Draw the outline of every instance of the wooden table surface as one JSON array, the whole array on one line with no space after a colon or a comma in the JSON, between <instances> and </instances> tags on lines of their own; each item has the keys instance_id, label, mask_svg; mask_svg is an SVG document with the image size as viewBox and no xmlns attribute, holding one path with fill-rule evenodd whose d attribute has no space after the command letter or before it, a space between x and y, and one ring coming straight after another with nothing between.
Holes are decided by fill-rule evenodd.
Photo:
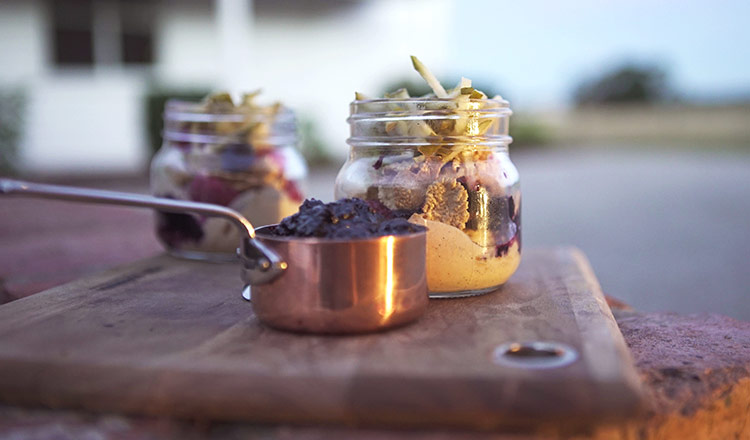
<instances>
[{"instance_id":1,"label":"wooden table surface","mask_svg":"<svg viewBox=\"0 0 750 440\"><path fill-rule=\"evenodd\" d=\"M250 304L242 299L237 265L187 261L164 255L132 263L0 306L0 381L0 402L64 409L75 408L131 414L250 422L352 424L398 427L529 428L562 421L588 427L605 419L621 421L637 415L641 403L640 383L629 352L585 256L573 248L528 249L514 278L496 292L458 300L434 300L417 322L391 331L358 335L304 335L273 330L260 323ZM497 358L497 350L510 342L543 341L565 344L569 359L561 358Z\"/></svg>"},{"instance_id":2,"label":"wooden table surface","mask_svg":"<svg viewBox=\"0 0 750 440\"><path fill-rule=\"evenodd\" d=\"M667 313L644 313L623 308L610 300L617 322L630 349L649 398L650 408L637 422L621 426L602 425L582 433L570 433L564 424L550 430L511 434L453 431L391 431L374 428L338 427L301 427L182 421L155 418L86 413L0 406L0 439L72 439L91 438L114 439L189 439L193 438L228 439L249 437L319 439L342 438L380 439L393 438L497 438L520 439L543 438L652 439L750 439L750 323L710 314L682 315ZM12 199L0 202L0 302L6 302L123 263L156 254L160 249L151 232L151 216L149 212L116 207L90 206Z\"/></svg>"}]
</instances>

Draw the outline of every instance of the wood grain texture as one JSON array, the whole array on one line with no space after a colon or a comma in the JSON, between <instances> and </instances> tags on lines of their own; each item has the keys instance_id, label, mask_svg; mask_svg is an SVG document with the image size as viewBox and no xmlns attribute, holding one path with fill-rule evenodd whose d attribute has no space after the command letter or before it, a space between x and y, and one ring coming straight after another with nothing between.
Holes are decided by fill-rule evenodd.
<instances>
[{"instance_id":1,"label":"wood grain texture","mask_svg":"<svg viewBox=\"0 0 750 440\"><path fill-rule=\"evenodd\" d=\"M558 426L533 427L522 433L497 431L483 432L427 427L420 429L357 428L337 426L299 426L174 420L166 418L99 414L94 415L84 411L47 410L42 408L23 408L0 405L0 438L51 440L89 438L183 440L187 439L222 440L257 438L287 440L295 439L302 440L424 440L428 439L515 440L565 439L586 440L681 440L695 438L711 440L750 439L750 323L716 315L680 315L672 313L648 313L618 308L608 299L624 338L630 349L643 382L646 396L650 397L650 410L641 417L612 424L593 424L582 431L570 434L564 421Z\"/></svg>"},{"instance_id":2,"label":"wood grain texture","mask_svg":"<svg viewBox=\"0 0 750 440\"><path fill-rule=\"evenodd\" d=\"M259 325L249 304L240 299L239 267L176 260L166 256L148 259L0 306L0 399L8 403L219 420L449 426L488 428L525 425L544 420L574 420L578 423L633 415L639 405L639 383L624 341L584 255L574 249L527 251L518 273L499 291L479 297L456 300L433 300L426 314L415 324L385 333L343 337L300 335L275 331ZM493 348L507 341L541 340L564 342L580 350L580 360L566 367L548 370L526 370L501 366L492 362Z\"/></svg>"}]
</instances>

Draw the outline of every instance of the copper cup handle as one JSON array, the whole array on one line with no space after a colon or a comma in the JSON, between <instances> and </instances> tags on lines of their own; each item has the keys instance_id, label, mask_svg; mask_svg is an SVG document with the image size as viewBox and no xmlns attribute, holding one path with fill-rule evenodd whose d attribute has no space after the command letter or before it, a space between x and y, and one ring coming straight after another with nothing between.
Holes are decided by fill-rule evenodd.
<instances>
[{"instance_id":1,"label":"copper cup handle","mask_svg":"<svg viewBox=\"0 0 750 440\"><path fill-rule=\"evenodd\" d=\"M247 219L235 210L223 206L205 203L171 199L121 192L33 183L4 178L0 178L0 195L31 197L90 203L119 205L157 209L161 211L180 213L190 212L207 216L222 217L229 220L243 232L245 236L237 253L243 265L243 278L248 284L255 285L269 283L283 273L287 265L278 254L255 239L255 229Z\"/></svg>"}]
</instances>

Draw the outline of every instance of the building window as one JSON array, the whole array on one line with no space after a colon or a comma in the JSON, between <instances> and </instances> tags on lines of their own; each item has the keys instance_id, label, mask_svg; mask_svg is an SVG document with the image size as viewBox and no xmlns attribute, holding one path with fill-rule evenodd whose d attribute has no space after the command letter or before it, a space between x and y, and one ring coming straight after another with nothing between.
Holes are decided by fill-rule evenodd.
<instances>
[{"instance_id":1,"label":"building window","mask_svg":"<svg viewBox=\"0 0 750 440\"><path fill-rule=\"evenodd\" d=\"M123 32L122 37L122 61L126 64L147 64L152 62L152 44L151 35Z\"/></svg>"},{"instance_id":2,"label":"building window","mask_svg":"<svg viewBox=\"0 0 750 440\"><path fill-rule=\"evenodd\" d=\"M53 61L56 66L64 67L73 66L82 67L100 65L146 65L153 62L153 31L154 1L144 0L51 0L51 6Z\"/></svg>"},{"instance_id":3,"label":"building window","mask_svg":"<svg viewBox=\"0 0 750 440\"><path fill-rule=\"evenodd\" d=\"M148 64L153 62L153 29L154 5L152 2L144 0L131 0L129 1L121 0L119 9L121 25L120 41L121 47L122 62L125 64Z\"/></svg>"},{"instance_id":4,"label":"building window","mask_svg":"<svg viewBox=\"0 0 750 440\"><path fill-rule=\"evenodd\" d=\"M54 52L54 61L56 65L64 66L75 65L92 65L94 61L93 32L92 26L93 22L92 5L92 0L75 0L61 1L53 1L51 14L53 22L52 33Z\"/></svg>"}]
</instances>

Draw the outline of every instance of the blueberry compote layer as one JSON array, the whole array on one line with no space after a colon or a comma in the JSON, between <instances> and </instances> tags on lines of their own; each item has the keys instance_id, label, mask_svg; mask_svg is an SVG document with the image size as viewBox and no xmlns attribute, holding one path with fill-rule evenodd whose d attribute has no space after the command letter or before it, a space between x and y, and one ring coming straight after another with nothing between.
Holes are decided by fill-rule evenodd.
<instances>
[{"instance_id":1,"label":"blueberry compote layer","mask_svg":"<svg viewBox=\"0 0 750 440\"><path fill-rule=\"evenodd\" d=\"M390 235L396 235L409 234L423 231L426 229L403 218L395 216L393 212L383 205L374 201L367 201L357 198L348 198L327 204L315 199L307 199L300 207L299 212L282 220L278 225L271 228L270 232L275 236L290 237L313 237L335 239L356 239Z\"/></svg>"}]
</instances>

